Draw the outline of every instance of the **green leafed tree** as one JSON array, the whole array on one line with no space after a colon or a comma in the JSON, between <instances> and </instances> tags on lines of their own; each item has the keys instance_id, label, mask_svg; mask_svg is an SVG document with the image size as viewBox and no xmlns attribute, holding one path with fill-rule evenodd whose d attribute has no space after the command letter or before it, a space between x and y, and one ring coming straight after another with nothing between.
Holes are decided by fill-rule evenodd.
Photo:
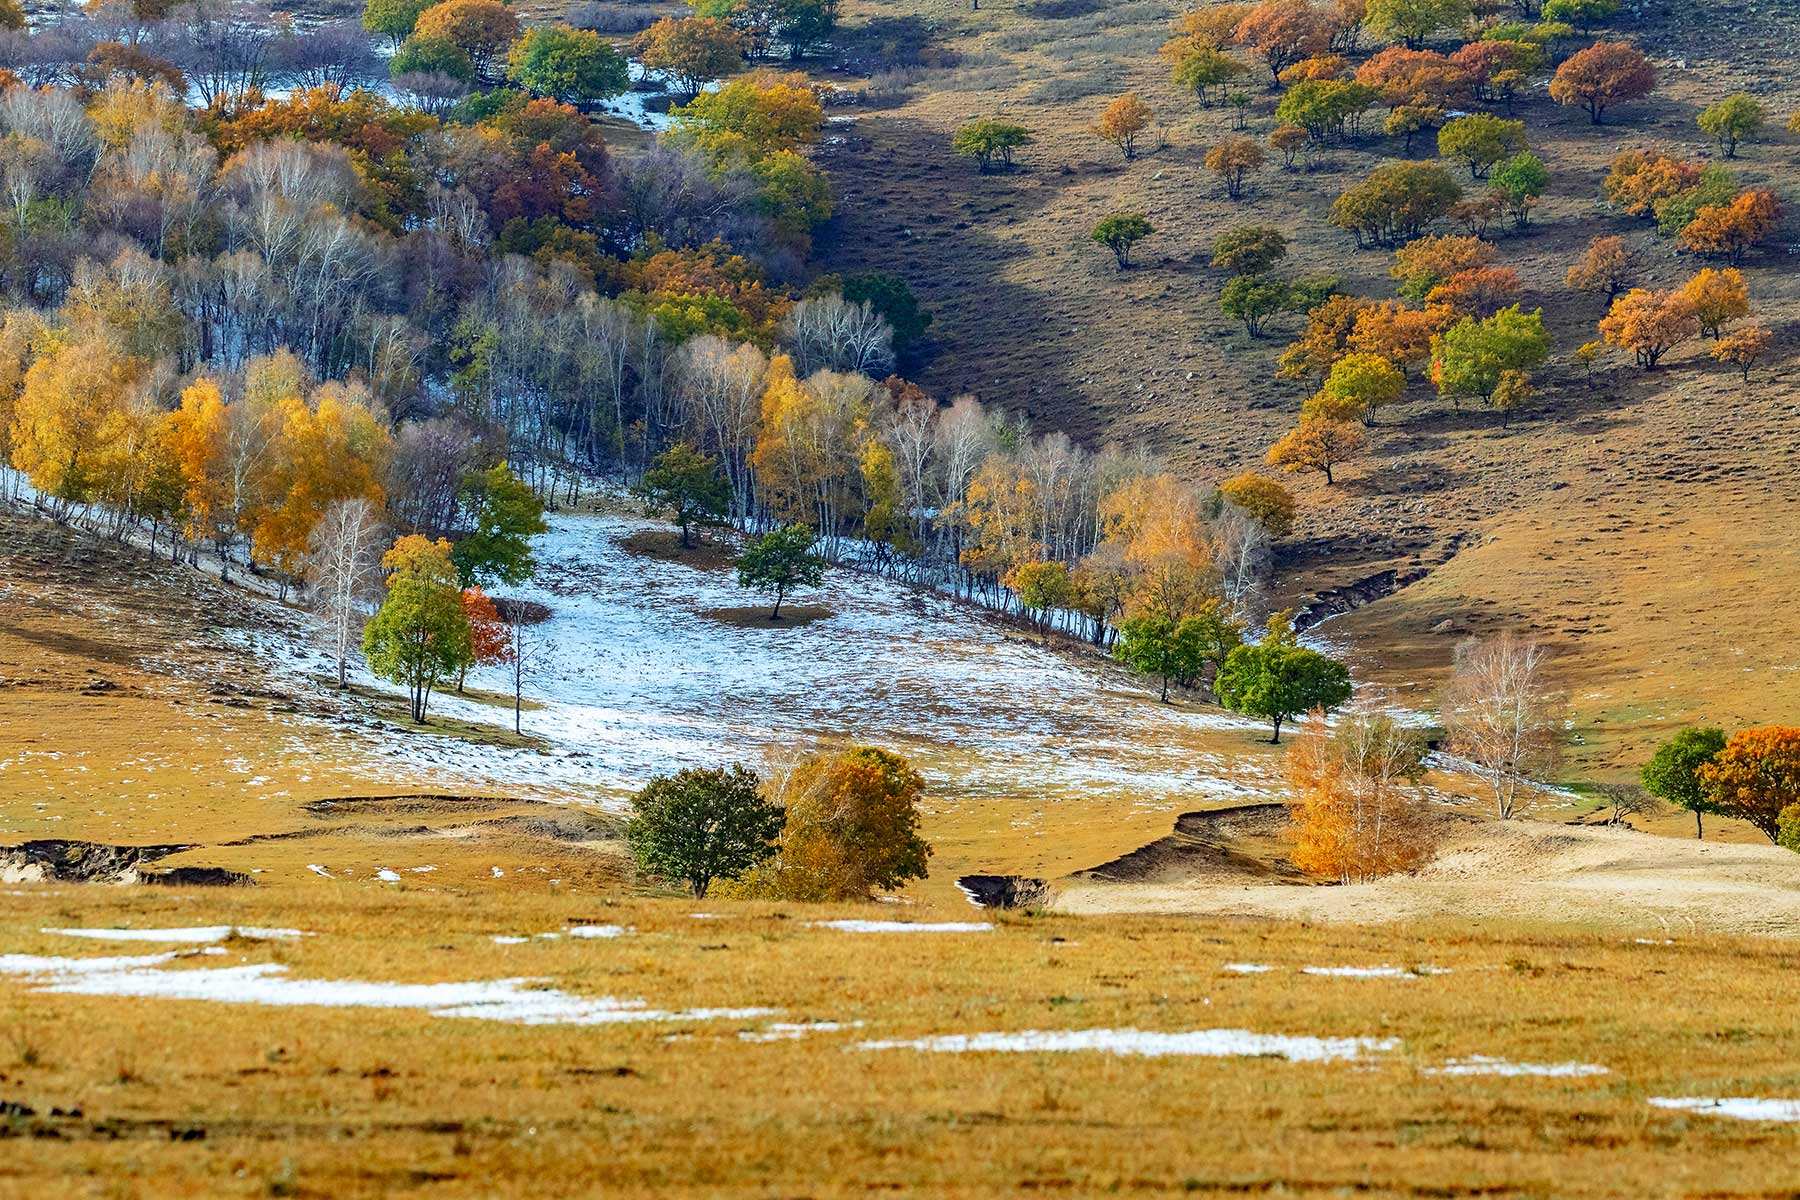
<instances>
[{"instance_id":1,"label":"green leafed tree","mask_svg":"<svg viewBox=\"0 0 1800 1200\"><path fill-rule=\"evenodd\" d=\"M1366 27L1375 36L1401 42L1409 49L1420 49L1428 39L1441 30L1457 31L1469 22L1472 8L1467 0L1369 0L1366 9Z\"/></svg>"},{"instance_id":2,"label":"green leafed tree","mask_svg":"<svg viewBox=\"0 0 1800 1200\"><path fill-rule=\"evenodd\" d=\"M396 78L408 75L441 75L467 83L474 80L476 72L474 64L467 53L447 37L408 37L389 61L390 75Z\"/></svg>"},{"instance_id":3,"label":"green leafed tree","mask_svg":"<svg viewBox=\"0 0 1800 1200\"><path fill-rule=\"evenodd\" d=\"M541 503L529 486L504 462L471 477L463 489L463 504L472 517L473 529L456 542L453 559L466 584L499 583L515 585L527 580L535 568L530 538L548 531Z\"/></svg>"},{"instance_id":4,"label":"green leafed tree","mask_svg":"<svg viewBox=\"0 0 1800 1200\"><path fill-rule=\"evenodd\" d=\"M1462 162L1469 170L1472 179L1485 178L1494 165L1528 149L1524 121L1505 119L1491 114L1479 113L1448 120L1438 132L1438 149L1441 156Z\"/></svg>"},{"instance_id":5,"label":"green leafed tree","mask_svg":"<svg viewBox=\"0 0 1800 1200\"><path fill-rule=\"evenodd\" d=\"M1288 612L1272 616L1262 640L1237 647L1227 656L1213 687L1221 702L1233 712L1272 721L1272 743L1279 744L1281 725L1289 719L1317 708L1329 712L1348 701L1352 690L1346 665L1320 653L1297 644Z\"/></svg>"},{"instance_id":6,"label":"green leafed tree","mask_svg":"<svg viewBox=\"0 0 1800 1200\"><path fill-rule=\"evenodd\" d=\"M785 817L782 808L763 797L757 773L738 765L723 769L689 769L654 779L634 796L625 841L639 868L652 875L686 884L695 899L704 899L714 881L738 879L774 855Z\"/></svg>"},{"instance_id":7,"label":"green leafed tree","mask_svg":"<svg viewBox=\"0 0 1800 1200\"><path fill-rule=\"evenodd\" d=\"M448 542L411 535L399 539L383 558L383 566L388 572L386 598L364 629L363 653L377 677L405 686L410 694L412 720L424 723L432 693L442 681L452 679L474 662L470 623L463 604L461 585Z\"/></svg>"},{"instance_id":8,"label":"green leafed tree","mask_svg":"<svg viewBox=\"0 0 1800 1200\"><path fill-rule=\"evenodd\" d=\"M435 0L367 0L362 17L362 25L371 33L387 37L396 51L411 34L421 13L432 4Z\"/></svg>"},{"instance_id":9,"label":"green leafed tree","mask_svg":"<svg viewBox=\"0 0 1800 1200\"><path fill-rule=\"evenodd\" d=\"M842 281L842 296L853 304L866 302L889 323L893 330L893 346L896 356L903 358L914 349L934 319L933 314L923 308L905 280L897 275L884 272L864 272L845 276Z\"/></svg>"},{"instance_id":10,"label":"green leafed tree","mask_svg":"<svg viewBox=\"0 0 1800 1200\"><path fill-rule=\"evenodd\" d=\"M1099 221L1091 232L1092 240L1107 247L1114 253L1119 269L1123 270L1129 266L1130 251L1137 242L1151 235L1155 230L1143 214L1126 212L1112 214Z\"/></svg>"},{"instance_id":11,"label":"green leafed tree","mask_svg":"<svg viewBox=\"0 0 1800 1200\"><path fill-rule=\"evenodd\" d=\"M1700 769L1712 761L1726 746L1726 737L1720 728L1688 728L1680 731L1660 746L1642 770L1641 781L1645 790L1676 806L1687 809L1695 815L1697 839L1703 838L1703 813L1719 811L1699 777Z\"/></svg>"},{"instance_id":12,"label":"green leafed tree","mask_svg":"<svg viewBox=\"0 0 1800 1200\"><path fill-rule=\"evenodd\" d=\"M1549 179L1547 168L1537 155L1527 150L1512 156L1493 170L1491 181L1494 189L1502 198L1509 215L1518 229L1523 229L1528 225L1531 211L1546 190Z\"/></svg>"},{"instance_id":13,"label":"green leafed tree","mask_svg":"<svg viewBox=\"0 0 1800 1200\"><path fill-rule=\"evenodd\" d=\"M1716 141L1726 158L1735 158L1739 144L1757 135L1767 118L1763 106L1747 94L1738 93L1705 108L1696 119L1699 127Z\"/></svg>"},{"instance_id":14,"label":"green leafed tree","mask_svg":"<svg viewBox=\"0 0 1800 1200\"><path fill-rule=\"evenodd\" d=\"M715 525L723 523L730 511L732 490L717 461L684 440L659 454L633 490L649 514L666 518L679 525L681 545L684 549L693 547L692 529L697 525Z\"/></svg>"},{"instance_id":15,"label":"green leafed tree","mask_svg":"<svg viewBox=\"0 0 1800 1200\"><path fill-rule=\"evenodd\" d=\"M1552 344L1539 309L1527 314L1516 303L1483 320L1465 318L1433 341L1430 375L1442 396L1456 400L1465 397L1493 400L1507 372L1528 374L1548 359Z\"/></svg>"},{"instance_id":16,"label":"green leafed tree","mask_svg":"<svg viewBox=\"0 0 1800 1200\"><path fill-rule=\"evenodd\" d=\"M1232 651L1242 644L1242 624L1232 619L1217 599L1205 603L1199 612L1177 620L1166 615L1146 614L1122 622L1114 652L1118 660L1133 670L1160 681L1160 699L1166 704L1171 683L1191 686L1201 680L1209 666L1217 672Z\"/></svg>"},{"instance_id":17,"label":"green leafed tree","mask_svg":"<svg viewBox=\"0 0 1800 1200\"><path fill-rule=\"evenodd\" d=\"M1223 231L1214 242L1211 266L1226 271L1235 276L1256 275L1268 272L1288 254L1288 241L1279 229L1268 226L1239 226Z\"/></svg>"},{"instance_id":18,"label":"green leafed tree","mask_svg":"<svg viewBox=\"0 0 1800 1200\"><path fill-rule=\"evenodd\" d=\"M1244 275L1231 279L1221 292L1220 307L1225 315L1242 321L1250 337L1261 337L1268 317L1288 309L1292 302L1292 287L1285 281L1264 275Z\"/></svg>"},{"instance_id":19,"label":"green leafed tree","mask_svg":"<svg viewBox=\"0 0 1800 1200\"><path fill-rule=\"evenodd\" d=\"M509 51L507 77L511 82L537 95L572 104L602 101L622 94L632 86L626 59L612 44L594 32L559 24L533 27L515 42Z\"/></svg>"},{"instance_id":20,"label":"green leafed tree","mask_svg":"<svg viewBox=\"0 0 1800 1200\"><path fill-rule=\"evenodd\" d=\"M812 551L816 540L814 533L803 525L795 524L774 530L750 541L737 559L737 577L741 586L770 593L775 597L769 619L779 621L781 603L791 591L800 587L817 587L822 581L827 561Z\"/></svg>"},{"instance_id":21,"label":"green leafed tree","mask_svg":"<svg viewBox=\"0 0 1800 1200\"><path fill-rule=\"evenodd\" d=\"M956 155L976 158L980 172L986 173L997 168L1009 171L1013 165L1015 150L1033 143L1034 138L1024 126L991 118L979 118L961 126L952 139L951 149Z\"/></svg>"}]
</instances>

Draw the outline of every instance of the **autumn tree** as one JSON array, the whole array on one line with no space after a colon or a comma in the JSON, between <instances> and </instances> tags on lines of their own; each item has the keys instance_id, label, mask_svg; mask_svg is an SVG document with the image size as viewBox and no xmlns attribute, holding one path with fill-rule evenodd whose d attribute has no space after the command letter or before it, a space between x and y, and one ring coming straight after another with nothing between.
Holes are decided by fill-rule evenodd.
<instances>
[{"instance_id":1,"label":"autumn tree","mask_svg":"<svg viewBox=\"0 0 1800 1200\"><path fill-rule=\"evenodd\" d=\"M1536 643L1506 632L1488 639L1466 639L1456 649L1450 681L1443 694L1440 707L1451 750L1469 760L1488 783L1498 819L1509 820L1516 811L1519 788L1529 780L1547 775L1560 760L1563 705L1547 680L1549 653Z\"/></svg>"},{"instance_id":2,"label":"autumn tree","mask_svg":"<svg viewBox=\"0 0 1800 1200\"><path fill-rule=\"evenodd\" d=\"M958 129L952 140L951 151L960 156L976 158L981 173L987 173L997 166L1003 170L1012 170L1016 150L1033 143L1033 136L1024 126L991 118L980 118L966 123Z\"/></svg>"},{"instance_id":3,"label":"autumn tree","mask_svg":"<svg viewBox=\"0 0 1800 1200\"><path fill-rule=\"evenodd\" d=\"M1659 205L1696 187L1704 175L1703 164L1676 158L1663 152L1628 149L1614 155L1602 184L1602 191L1608 201L1628 214L1643 217L1653 217Z\"/></svg>"},{"instance_id":4,"label":"autumn tree","mask_svg":"<svg viewBox=\"0 0 1800 1200\"><path fill-rule=\"evenodd\" d=\"M447 540L432 541L418 534L399 538L382 558L382 567L388 572L386 597L363 631L363 651L372 671L379 677L404 686L409 690L413 722L424 723L431 695L440 683L464 669L472 655L469 623L462 604L462 591Z\"/></svg>"},{"instance_id":5,"label":"autumn tree","mask_svg":"<svg viewBox=\"0 0 1800 1200\"><path fill-rule=\"evenodd\" d=\"M1641 783L1645 790L1669 803L1693 812L1696 823L1696 839L1703 839L1703 813L1719 811L1700 777L1701 769L1712 762L1727 744L1723 730L1716 728L1688 728L1680 731L1660 745L1641 771Z\"/></svg>"},{"instance_id":6,"label":"autumn tree","mask_svg":"<svg viewBox=\"0 0 1800 1200\"><path fill-rule=\"evenodd\" d=\"M1748 821L1773 842L1780 840L1782 818L1790 808L1800 804L1800 727L1771 725L1747 729L1734 734L1710 760L1699 767L1696 773L1711 803L1721 814Z\"/></svg>"},{"instance_id":7,"label":"autumn tree","mask_svg":"<svg viewBox=\"0 0 1800 1200\"><path fill-rule=\"evenodd\" d=\"M1728 364L1739 370L1743 381L1747 384L1750 372L1768 351L1773 341L1773 333L1763 325L1752 322L1739 327L1718 340L1710 352L1716 361Z\"/></svg>"},{"instance_id":8,"label":"autumn tree","mask_svg":"<svg viewBox=\"0 0 1800 1200\"><path fill-rule=\"evenodd\" d=\"M1419 238L1397 249L1389 274L1397 282L1400 295L1415 301L1423 300L1430 291L1457 274L1486 267L1494 261L1497 252L1491 244L1477 237L1457 235L1432 235Z\"/></svg>"},{"instance_id":9,"label":"autumn tree","mask_svg":"<svg viewBox=\"0 0 1800 1200\"><path fill-rule=\"evenodd\" d=\"M1092 129L1095 134L1118 148L1127 162L1136 158L1138 139L1154 122L1154 111L1135 93L1128 93L1118 97L1107 106Z\"/></svg>"},{"instance_id":10,"label":"autumn tree","mask_svg":"<svg viewBox=\"0 0 1800 1200\"><path fill-rule=\"evenodd\" d=\"M1781 207L1773 192L1767 189L1753 189L1739 194L1727 205L1702 205L1680 231L1677 242L1680 248L1704 255L1724 257L1733 265L1741 263L1748 251L1773 233L1781 214Z\"/></svg>"},{"instance_id":11,"label":"autumn tree","mask_svg":"<svg viewBox=\"0 0 1800 1200\"><path fill-rule=\"evenodd\" d=\"M456 692L463 694L467 670L473 666L498 666L509 662L512 650L512 635L495 602L480 587L469 587L462 590L461 602L470 633L470 651L468 660L457 673Z\"/></svg>"},{"instance_id":12,"label":"autumn tree","mask_svg":"<svg viewBox=\"0 0 1800 1200\"><path fill-rule=\"evenodd\" d=\"M1415 237L1460 199L1461 190L1442 167L1432 163L1396 162L1378 166L1364 182L1350 186L1332 204L1328 219L1333 226L1354 232L1358 248L1371 244L1389 245Z\"/></svg>"},{"instance_id":13,"label":"autumn tree","mask_svg":"<svg viewBox=\"0 0 1800 1200\"><path fill-rule=\"evenodd\" d=\"M1227 479L1218 486L1221 499L1241 510L1261 525L1271 538L1284 538L1293 530L1297 506L1292 493L1273 478L1250 471L1244 471Z\"/></svg>"},{"instance_id":14,"label":"autumn tree","mask_svg":"<svg viewBox=\"0 0 1800 1200\"><path fill-rule=\"evenodd\" d=\"M1261 169L1267 157L1254 139L1243 137L1231 137L1211 147L1205 155L1204 166L1218 176L1224 185L1229 198L1236 200L1242 197L1246 176Z\"/></svg>"},{"instance_id":15,"label":"autumn tree","mask_svg":"<svg viewBox=\"0 0 1800 1200\"><path fill-rule=\"evenodd\" d=\"M478 78L492 78L501 55L513 42L519 31L519 19L499 0L442 0L421 12L414 26L411 37L423 41L441 39L457 47L468 57Z\"/></svg>"},{"instance_id":16,"label":"autumn tree","mask_svg":"<svg viewBox=\"0 0 1800 1200\"><path fill-rule=\"evenodd\" d=\"M786 811L776 855L746 877L745 886L754 895L803 902L867 900L877 891L888 891L925 876L932 849L918 832L924 780L902 757L873 747L856 747L836 752L822 752L808 757L772 785L771 799Z\"/></svg>"},{"instance_id":17,"label":"autumn tree","mask_svg":"<svg viewBox=\"0 0 1800 1200\"><path fill-rule=\"evenodd\" d=\"M1387 359L1368 353L1351 353L1334 363L1319 392L1302 410L1302 416L1317 415L1343 420L1356 419L1373 426L1381 409L1398 401L1403 395L1406 384L1405 376Z\"/></svg>"},{"instance_id":18,"label":"autumn tree","mask_svg":"<svg viewBox=\"0 0 1800 1200\"><path fill-rule=\"evenodd\" d=\"M1265 275L1238 275L1227 282L1221 293L1220 307L1224 315L1242 321L1248 334L1254 338L1262 337L1267 318L1290 308L1293 302L1292 286L1285 281Z\"/></svg>"},{"instance_id":19,"label":"autumn tree","mask_svg":"<svg viewBox=\"0 0 1800 1200\"><path fill-rule=\"evenodd\" d=\"M1434 34L1441 30L1456 30L1467 24L1472 13L1468 0L1367 0L1366 25L1370 32L1379 37L1402 42L1409 49L1417 50Z\"/></svg>"},{"instance_id":20,"label":"autumn tree","mask_svg":"<svg viewBox=\"0 0 1800 1200\"><path fill-rule=\"evenodd\" d=\"M1599 42L1571 56L1560 65L1549 86L1550 98L1565 106L1580 105L1587 111L1593 124L1600 124L1608 107L1620 102L1643 98L1652 91L1655 83L1655 72L1648 59L1628 42Z\"/></svg>"},{"instance_id":21,"label":"autumn tree","mask_svg":"<svg viewBox=\"0 0 1800 1200\"><path fill-rule=\"evenodd\" d=\"M1096 224L1091 234L1092 240L1105 246L1113 252L1120 270L1126 269L1129 265L1129 254L1135 244L1154 233L1154 228L1142 213L1122 212L1109 215Z\"/></svg>"},{"instance_id":22,"label":"autumn tree","mask_svg":"<svg viewBox=\"0 0 1800 1200\"><path fill-rule=\"evenodd\" d=\"M1280 230L1270 226L1238 226L1226 230L1214 241L1211 265L1235 276L1258 275L1268 272L1288 254L1288 240Z\"/></svg>"},{"instance_id":23,"label":"autumn tree","mask_svg":"<svg viewBox=\"0 0 1800 1200\"><path fill-rule=\"evenodd\" d=\"M1472 80L1465 69L1438 52L1392 46L1372 56L1357 69L1356 80L1375 89L1380 98L1394 113L1408 107L1424 115L1423 125L1434 126L1443 123L1446 111L1458 108L1471 96Z\"/></svg>"},{"instance_id":24,"label":"autumn tree","mask_svg":"<svg viewBox=\"0 0 1800 1200\"><path fill-rule=\"evenodd\" d=\"M717 525L723 523L731 511L732 490L716 459L699 451L691 442L683 441L660 453L633 490L651 515L667 516L679 526L681 547L687 549L693 546L692 530L695 525Z\"/></svg>"},{"instance_id":25,"label":"autumn tree","mask_svg":"<svg viewBox=\"0 0 1800 1200\"><path fill-rule=\"evenodd\" d=\"M709 82L734 73L743 67L743 39L741 34L726 21L710 17L697 16L686 18L663 17L637 36L632 43L633 51L646 69L657 71L673 81L681 95L691 98L697 96Z\"/></svg>"},{"instance_id":26,"label":"autumn tree","mask_svg":"<svg viewBox=\"0 0 1800 1200\"><path fill-rule=\"evenodd\" d=\"M1277 378L1301 379L1313 376L1323 377L1335 361L1349 351L1351 336L1360 316L1373 307L1375 302L1339 293L1309 310L1307 324L1300 337L1287 347L1278 358Z\"/></svg>"},{"instance_id":27,"label":"autumn tree","mask_svg":"<svg viewBox=\"0 0 1800 1200\"><path fill-rule=\"evenodd\" d=\"M1704 268L1683 285L1678 294L1690 304L1702 332L1716 339L1723 336L1724 326L1732 321L1750 315L1750 302L1747 286L1740 270L1729 267L1724 269Z\"/></svg>"},{"instance_id":28,"label":"autumn tree","mask_svg":"<svg viewBox=\"0 0 1800 1200\"><path fill-rule=\"evenodd\" d=\"M1740 92L1708 106L1697 116L1697 123L1703 132L1714 138L1726 158L1734 158L1741 143L1752 138L1759 132L1766 120L1766 114L1762 105L1747 94Z\"/></svg>"},{"instance_id":29,"label":"autumn tree","mask_svg":"<svg viewBox=\"0 0 1800 1200\"><path fill-rule=\"evenodd\" d=\"M630 88L631 80L627 60L613 45L594 32L559 24L533 27L511 45L508 55L507 79L530 92L566 103L590 103L618 96Z\"/></svg>"},{"instance_id":30,"label":"autumn tree","mask_svg":"<svg viewBox=\"0 0 1800 1200\"><path fill-rule=\"evenodd\" d=\"M149 364L122 352L109 338L92 339L45 347L26 372L12 412L11 464L27 476L34 488L66 504L96 500L126 466L123 453L142 407L135 399Z\"/></svg>"},{"instance_id":31,"label":"autumn tree","mask_svg":"<svg viewBox=\"0 0 1800 1200\"><path fill-rule=\"evenodd\" d=\"M1269 70L1272 84L1278 81L1281 71L1295 62L1324 53L1329 49L1332 29L1325 15L1305 0L1262 0L1246 11L1233 32L1234 41L1261 56Z\"/></svg>"},{"instance_id":32,"label":"autumn tree","mask_svg":"<svg viewBox=\"0 0 1800 1200\"><path fill-rule=\"evenodd\" d=\"M336 665L337 687L346 688L349 653L360 641L365 605L379 593L381 582L380 559L383 531L376 506L363 496L335 502L323 512L310 533L305 572L311 586L312 604L324 619Z\"/></svg>"},{"instance_id":33,"label":"autumn tree","mask_svg":"<svg viewBox=\"0 0 1800 1200\"><path fill-rule=\"evenodd\" d=\"M1609 305L1621 293L1628 289L1638 276L1636 264L1622 237L1615 235L1603 235L1592 238L1582 256L1567 271L1565 281L1572 289L1602 293Z\"/></svg>"},{"instance_id":34,"label":"autumn tree","mask_svg":"<svg viewBox=\"0 0 1800 1200\"><path fill-rule=\"evenodd\" d=\"M1052 610L1071 607L1075 599L1075 590L1067 564L1060 561L1037 560L1020 564L1007 573L1002 582L1018 596L1021 606L1034 613L1037 625L1048 640L1048 616Z\"/></svg>"},{"instance_id":35,"label":"autumn tree","mask_svg":"<svg viewBox=\"0 0 1800 1200\"><path fill-rule=\"evenodd\" d=\"M1315 471L1323 473L1327 486L1334 483L1334 470L1361 453L1367 441L1355 423L1338 419L1314 416L1302 418L1297 425L1274 444L1267 453L1267 462L1290 472Z\"/></svg>"},{"instance_id":36,"label":"autumn tree","mask_svg":"<svg viewBox=\"0 0 1800 1200\"><path fill-rule=\"evenodd\" d=\"M774 598L769 620L780 621L780 607L786 595L797 587L816 587L822 582L826 563L813 549L817 539L812 530L802 525L794 524L773 530L748 542L737 559L736 567L739 586L771 593Z\"/></svg>"},{"instance_id":37,"label":"autumn tree","mask_svg":"<svg viewBox=\"0 0 1800 1200\"><path fill-rule=\"evenodd\" d=\"M1447 310L1460 316L1485 319L1517 300L1524 287L1514 268L1501 266L1489 266L1457 272L1432 288L1424 297L1428 309Z\"/></svg>"},{"instance_id":38,"label":"autumn tree","mask_svg":"<svg viewBox=\"0 0 1800 1200\"><path fill-rule=\"evenodd\" d=\"M396 51L412 33L420 15L432 5L433 0L366 0L361 23L369 32L387 37Z\"/></svg>"},{"instance_id":39,"label":"autumn tree","mask_svg":"<svg viewBox=\"0 0 1800 1200\"><path fill-rule=\"evenodd\" d=\"M1329 728L1322 711L1312 715L1283 758L1283 773L1289 790L1287 806L1294 833L1293 863L1308 875L1343 883L1356 883L1415 869L1430 857L1435 840L1427 803L1419 788L1425 772L1425 739L1377 709L1357 707Z\"/></svg>"},{"instance_id":40,"label":"autumn tree","mask_svg":"<svg viewBox=\"0 0 1800 1200\"><path fill-rule=\"evenodd\" d=\"M764 797L758 774L738 764L724 769L688 768L669 776L658 776L634 795L625 832L626 845L639 868L650 875L684 883L695 900L704 899L715 880L737 880L775 855L785 816L783 808Z\"/></svg>"},{"instance_id":41,"label":"autumn tree","mask_svg":"<svg viewBox=\"0 0 1800 1200\"><path fill-rule=\"evenodd\" d=\"M1263 636L1258 642L1239 645L1227 655L1214 682L1214 689L1225 708L1243 715L1272 721L1271 743L1279 744L1283 721L1315 709L1327 713L1348 701L1352 691L1347 668L1340 662L1298 644L1289 612L1280 612L1270 618Z\"/></svg>"},{"instance_id":42,"label":"autumn tree","mask_svg":"<svg viewBox=\"0 0 1800 1200\"><path fill-rule=\"evenodd\" d=\"M1599 330L1607 344L1632 352L1639 366L1652 371L1668 351L1700 334L1700 322L1691 302L1679 291L1656 291L1634 288L1613 300L1609 312L1599 321Z\"/></svg>"}]
</instances>

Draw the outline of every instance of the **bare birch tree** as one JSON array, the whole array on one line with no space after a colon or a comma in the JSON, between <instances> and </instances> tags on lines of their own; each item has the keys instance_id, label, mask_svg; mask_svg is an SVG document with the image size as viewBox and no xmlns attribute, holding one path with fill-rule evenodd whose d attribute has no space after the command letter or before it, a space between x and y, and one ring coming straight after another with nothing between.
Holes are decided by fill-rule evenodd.
<instances>
[{"instance_id":1,"label":"bare birch tree","mask_svg":"<svg viewBox=\"0 0 1800 1200\"><path fill-rule=\"evenodd\" d=\"M1560 757L1563 710L1561 698L1550 689L1545 673L1550 654L1534 641L1522 639L1508 631L1489 639L1467 639L1457 647L1452 678L1442 697L1442 719L1453 751L1472 761L1491 787L1499 820L1513 817L1520 783L1553 771Z\"/></svg>"},{"instance_id":2,"label":"bare birch tree","mask_svg":"<svg viewBox=\"0 0 1800 1200\"><path fill-rule=\"evenodd\" d=\"M336 502L327 509L311 533L306 569L313 586L314 604L325 620L336 663L338 687L347 687L347 662L351 648L359 643L366 601L378 592L381 579L379 558L384 535L373 505L364 498Z\"/></svg>"}]
</instances>

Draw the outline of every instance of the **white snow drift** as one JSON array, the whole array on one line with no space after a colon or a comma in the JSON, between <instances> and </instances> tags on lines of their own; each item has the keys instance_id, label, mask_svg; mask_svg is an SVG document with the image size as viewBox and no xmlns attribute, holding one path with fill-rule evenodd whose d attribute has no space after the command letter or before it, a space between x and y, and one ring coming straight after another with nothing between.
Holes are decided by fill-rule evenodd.
<instances>
[{"instance_id":1,"label":"white snow drift","mask_svg":"<svg viewBox=\"0 0 1800 1200\"><path fill-rule=\"evenodd\" d=\"M1019 1053L1088 1051L1139 1057L1277 1057L1293 1062L1320 1062L1349 1060L1399 1049L1400 1041L1389 1038L1348 1037L1334 1038L1266 1034L1238 1029L1211 1029L1172 1033L1128 1029L1036 1030L945 1035L906 1040L862 1042L857 1048L864 1050L909 1049L930 1052L961 1053L1008 1052Z\"/></svg>"}]
</instances>

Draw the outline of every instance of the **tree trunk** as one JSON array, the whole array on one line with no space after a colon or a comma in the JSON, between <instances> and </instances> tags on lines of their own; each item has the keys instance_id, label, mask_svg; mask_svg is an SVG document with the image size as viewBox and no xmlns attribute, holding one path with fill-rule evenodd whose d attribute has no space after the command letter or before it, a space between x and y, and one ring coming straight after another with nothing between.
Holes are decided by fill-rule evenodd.
<instances>
[{"instance_id":1,"label":"tree trunk","mask_svg":"<svg viewBox=\"0 0 1800 1200\"><path fill-rule=\"evenodd\" d=\"M1696 822L1696 836L1697 840L1703 840L1702 812L1697 807L1694 811Z\"/></svg>"},{"instance_id":2,"label":"tree trunk","mask_svg":"<svg viewBox=\"0 0 1800 1200\"><path fill-rule=\"evenodd\" d=\"M1273 719L1273 731L1271 740L1271 744L1280 745L1280 731L1282 722L1282 718L1277 714Z\"/></svg>"}]
</instances>

